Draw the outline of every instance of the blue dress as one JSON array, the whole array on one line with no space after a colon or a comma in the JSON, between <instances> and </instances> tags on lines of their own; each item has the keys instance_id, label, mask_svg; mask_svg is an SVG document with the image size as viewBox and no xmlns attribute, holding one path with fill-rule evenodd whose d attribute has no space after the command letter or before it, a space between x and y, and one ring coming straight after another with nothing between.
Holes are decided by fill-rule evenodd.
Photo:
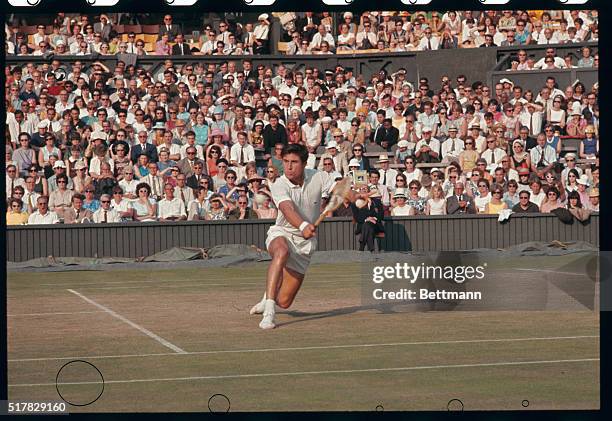
<instances>
[{"instance_id":1,"label":"blue dress","mask_svg":"<svg viewBox=\"0 0 612 421\"><path fill-rule=\"evenodd\" d=\"M584 153L587 155L595 155L597 152L597 140L595 137L589 138L591 139L586 138L582 140L583 145L584 149Z\"/></svg>"}]
</instances>

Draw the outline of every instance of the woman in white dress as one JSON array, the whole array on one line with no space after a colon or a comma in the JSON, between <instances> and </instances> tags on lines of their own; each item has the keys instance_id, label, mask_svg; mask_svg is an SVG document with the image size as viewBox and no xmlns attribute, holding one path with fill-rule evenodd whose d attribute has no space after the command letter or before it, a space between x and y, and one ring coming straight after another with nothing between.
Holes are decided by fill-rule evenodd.
<instances>
[{"instance_id":1,"label":"woman in white dress","mask_svg":"<svg viewBox=\"0 0 612 421\"><path fill-rule=\"evenodd\" d=\"M491 195L489 191L489 182L485 179L479 179L478 186L479 196L474 199L475 204L477 208L478 213L484 213L487 205L491 200Z\"/></svg>"},{"instance_id":2,"label":"woman in white dress","mask_svg":"<svg viewBox=\"0 0 612 421\"><path fill-rule=\"evenodd\" d=\"M427 202L426 209L425 211L426 215L446 215L446 201L444 197L444 193L442 187L439 185L434 185L431 190L431 198Z\"/></svg>"},{"instance_id":3,"label":"woman in white dress","mask_svg":"<svg viewBox=\"0 0 612 421\"><path fill-rule=\"evenodd\" d=\"M391 216L407 216L414 215L414 211L411 206L407 205L406 201L407 197L404 189L400 188L396 190L396 191L393 197L395 204L391 211Z\"/></svg>"},{"instance_id":4,"label":"woman in white dress","mask_svg":"<svg viewBox=\"0 0 612 421\"><path fill-rule=\"evenodd\" d=\"M560 127L563 132L566 124L567 115L565 110L561 108L563 104L563 98L560 94L553 99L553 103L552 108L549 108L548 111L547 120L551 125Z\"/></svg>"},{"instance_id":5,"label":"woman in white dress","mask_svg":"<svg viewBox=\"0 0 612 421\"><path fill-rule=\"evenodd\" d=\"M355 41L355 35L349 31L349 26L343 23L340 27L340 33L337 38L337 51L349 51L354 49Z\"/></svg>"},{"instance_id":6,"label":"woman in white dress","mask_svg":"<svg viewBox=\"0 0 612 421\"><path fill-rule=\"evenodd\" d=\"M405 170L403 173L406 178L407 182L410 183L410 181L416 180L420 182L422 177L422 171L416 167L415 160L413 156L408 156L404 162L405 166Z\"/></svg>"}]
</instances>

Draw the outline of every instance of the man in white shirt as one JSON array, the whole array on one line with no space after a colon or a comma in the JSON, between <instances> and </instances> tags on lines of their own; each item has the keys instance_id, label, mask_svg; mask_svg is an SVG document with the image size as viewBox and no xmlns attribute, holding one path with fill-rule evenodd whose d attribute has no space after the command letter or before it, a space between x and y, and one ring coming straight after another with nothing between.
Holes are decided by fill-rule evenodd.
<instances>
[{"instance_id":1,"label":"man in white shirt","mask_svg":"<svg viewBox=\"0 0 612 421\"><path fill-rule=\"evenodd\" d=\"M422 139L418 141L415 147L415 156L418 162L436 162L439 157L440 153L440 143L438 139L432 137L432 129L429 125L422 128Z\"/></svg>"},{"instance_id":2,"label":"man in white shirt","mask_svg":"<svg viewBox=\"0 0 612 421\"><path fill-rule=\"evenodd\" d=\"M177 183L174 192L174 196L182 200L186 207L186 211L188 211L188 204L195 199L194 193L192 188L186 185L186 177L184 174L180 174L176 177Z\"/></svg>"},{"instance_id":3,"label":"man in white shirt","mask_svg":"<svg viewBox=\"0 0 612 421\"><path fill-rule=\"evenodd\" d=\"M427 27L424 32L424 36L421 40L418 46L418 50L422 51L435 50L439 49L440 42L438 37L432 35L432 29L429 27Z\"/></svg>"},{"instance_id":4,"label":"man in white shirt","mask_svg":"<svg viewBox=\"0 0 612 421\"><path fill-rule=\"evenodd\" d=\"M454 125L448 128L449 136L442 144L441 147L442 160L445 162L449 162L454 160L458 161L459 155L465 148L464 141L457 137L458 132L458 128Z\"/></svg>"},{"instance_id":5,"label":"man in white shirt","mask_svg":"<svg viewBox=\"0 0 612 421\"><path fill-rule=\"evenodd\" d=\"M356 36L356 45L358 49L372 49L376 47L377 43L377 37L376 33L372 30L370 21L364 21L363 27L363 31L358 32Z\"/></svg>"},{"instance_id":6,"label":"man in white shirt","mask_svg":"<svg viewBox=\"0 0 612 421\"><path fill-rule=\"evenodd\" d=\"M385 185L389 189L394 191L396 183L396 178L398 174L398 171L390 167L390 163L389 159L387 155L380 155L377 162L380 166L379 170L380 184Z\"/></svg>"},{"instance_id":7,"label":"man in white shirt","mask_svg":"<svg viewBox=\"0 0 612 421\"><path fill-rule=\"evenodd\" d=\"M103 194L100 198L101 207L93 214L93 223L117 223L121 222L121 218L118 211L111 208L111 196L107 194Z\"/></svg>"},{"instance_id":8,"label":"man in white shirt","mask_svg":"<svg viewBox=\"0 0 612 421\"><path fill-rule=\"evenodd\" d=\"M59 218L55 212L49 211L48 206L48 197L44 196L40 196L37 200L37 206L38 210L31 214L28 219L28 225L49 224L54 224L59 223Z\"/></svg>"},{"instance_id":9,"label":"man in white shirt","mask_svg":"<svg viewBox=\"0 0 612 421\"><path fill-rule=\"evenodd\" d=\"M543 69L546 65L546 58L553 58L555 67L562 69L568 68L564 59L560 57L556 56L556 50L553 48L547 48L544 57L543 57L535 63L534 68L539 69Z\"/></svg>"},{"instance_id":10,"label":"man in white shirt","mask_svg":"<svg viewBox=\"0 0 612 421\"><path fill-rule=\"evenodd\" d=\"M309 151L301 144L289 144L283 150L284 175L277 179L271 188L272 198L279 211L275 224L269 229L266 243L267 249L272 259L267 274L266 293L261 301L251 309L250 314L263 314L263 318L259 326L263 329L274 329L275 305L286 308L291 305L302 283L312 255L316 249L317 243L315 235L316 228L313 224L318 218L321 212L321 197L326 197L334 181L328 172L305 169Z\"/></svg>"},{"instance_id":11,"label":"man in white shirt","mask_svg":"<svg viewBox=\"0 0 612 421\"><path fill-rule=\"evenodd\" d=\"M151 195L154 199L159 201L163 194L163 179L158 174L158 168L156 163L151 162L146 166L150 173L140 180L145 183L146 183L150 186L151 190Z\"/></svg>"},{"instance_id":12,"label":"man in white shirt","mask_svg":"<svg viewBox=\"0 0 612 421\"><path fill-rule=\"evenodd\" d=\"M546 134L542 133L537 136L537 145L530 150L531 167L531 171L537 174L539 178L543 178L546 172L552 169L556 161L557 163L557 153L555 149L546 142Z\"/></svg>"},{"instance_id":13,"label":"man in white shirt","mask_svg":"<svg viewBox=\"0 0 612 421\"><path fill-rule=\"evenodd\" d=\"M318 28L318 32L314 35L309 47L311 51L316 51L320 50L322 41L326 41L329 45L332 50L335 46L335 42L334 38L331 34L327 32L326 26L321 24Z\"/></svg>"},{"instance_id":14,"label":"man in white shirt","mask_svg":"<svg viewBox=\"0 0 612 421\"><path fill-rule=\"evenodd\" d=\"M230 164L237 169L239 169L241 173L239 176L244 175L244 167L250 162L255 162L255 154L254 147L247 143L247 136L246 132L239 132L237 135L238 142L231 147L230 152Z\"/></svg>"},{"instance_id":15,"label":"man in white shirt","mask_svg":"<svg viewBox=\"0 0 612 421\"><path fill-rule=\"evenodd\" d=\"M6 198L12 197L12 192L15 187L20 186L24 188L24 192L26 187L24 179L23 179L18 176L16 166L11 164L6 167L6 176L5 180L6 186Z\"/></svg>"},{"instance_id":16,"label":"man in white shirt","mask_svg":"<svg viewBox=\"0 0 612 421\"><path fill-rule=\"evenodd\" d=\"M181 199L174 197L174 187L168 183L164 185L165 198L158 202L158 215L159 221L166 221L187 220L187 215L185 205Z\"/></svg>"},{"instance_id":17,"label":"man in white shirt","mask_svg":"<svg viewBox=\"0 0 612 421\"><path fill-rule=\"evenodd\" d=\"M524 110L519 115L519 121L521 125L527 127L529 130L529 136L537 136L542 130L543 113L536 110L536 105L532 103L528 103Z\"/></svg>"},{"instance_id":18,"label":"man in white shirt","mask_svg":"<svg viewBox=\"0 0 612 421\"><path fill-rule=\"evenodd\" d=\"M488 137L486 141L487 143L487 147L481 155L481 158L485 159L488 166L494 164L498 164L503 157L507 155L505 151L497 146L497 140L493 137Z\"/></svg>"}]
</instances>

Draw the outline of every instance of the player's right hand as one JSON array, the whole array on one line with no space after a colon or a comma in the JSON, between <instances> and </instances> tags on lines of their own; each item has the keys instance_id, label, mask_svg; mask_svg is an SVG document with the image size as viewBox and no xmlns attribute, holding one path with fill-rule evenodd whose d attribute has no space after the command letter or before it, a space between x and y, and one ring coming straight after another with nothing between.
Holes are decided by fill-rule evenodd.
<instances>
[{"instance_id":1,"label":"player's right hand","mask_svg":"<svg viewBox=\"0 0 612 421\"><path fill-rule=\"evenodd\" d=\"M314 237L316 233L316 228L313 224L309 224L303 229L302 233L304 238L307 239Z\"/></svg>"}]
</instances>

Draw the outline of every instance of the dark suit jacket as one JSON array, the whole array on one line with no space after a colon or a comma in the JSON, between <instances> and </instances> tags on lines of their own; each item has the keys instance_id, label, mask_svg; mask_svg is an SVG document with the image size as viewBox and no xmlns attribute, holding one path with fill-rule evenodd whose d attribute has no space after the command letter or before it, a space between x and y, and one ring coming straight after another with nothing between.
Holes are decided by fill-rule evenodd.
<instances>
[{"instance_id":1,"label":"dark suit jacket","mask_svg":"<svg viewBox=\"0 0 612 421\"><path fill-rule=\"evenodd\" d=\"M160 27L158 36L158 40L161 40L162 35L166 33L168 34L168 39L171 43L174 39L179 32L180 32L179 25L175 24L170 25L170 30L168 30L165 24L161 24Z\"/></svg>"},{"instance_id":2,"label":"dark suit jacket","mask_svg":"<svg viewBox=\"0 0 612 421\"><path fill-rule=\"evenodd\" d=\"M474 203L472 199L464 193L462 197L468 204L465 211L460 209L459 205L459 201L455 194L447 198L446 208L447 210L447 214L462 214L460 213L475 214L476 212L476 208Z\"/></svg>"},{"instance_id":3,"label":"dark suit jacket","mask_svg":"<svg viewBox=\"0 0 612 421\"><path fill-rule=\"evenodd\" d=\"M181 54L179 44L175 44L172 48L172 55L178 55L176 56L185 55L191 55L191 51L188 43L183 43L183 54Z\"/></svg>"},{"instance_id":4,"label":"dark suit jacket","mask_svg":"<svg viewBox=\"0 0 612 421\"><path fill-rule=\"evenodd\" d=\"M399 136L399 130L393 126L388 129L382 128L377 131L376 136L374 142L380 145L382 141L386 139L389 144L389 148L398 142Z\"/></svg>"},{"instance_id":5,"label":"dark suit jacket","mask_svg":"<svg viewBox=\"0 0 612 421\"><path fill-rule=\"evenodd\" d=\"M102 28L101 22L96 22L98 23L94 23L94 31L101 34L101 36L102 40L106 42L110 41L110 35L112 27L108 23Z\"/></svg>"},{"instance_id":6,"label":"dark suit jacket","mask_svg":"<svg viewBox=\"0 0 612 421\"><path fill-rule=\"evenodd\" d=\"M296 30L301 33L303 37L309 41L311 40L313 35L318 31L318 27L321 21L319 17L313 15L312 20L315 25L315 27L304 32L304 27L307 25L308 21L306 17L301 18L296 20Z\"/></svg>"},{"instance_id":7,"label":"dark suit jacket","mask_svg":"<svg viewBox=\"0 0 612 421\"><path fill-rule=\"evenodd\" d=\"M183 158L177 162L177 166L182 174L184 174L188 178L192 176L193 172L189 163L189 161L187 158ZM206 163L200 159L196 159L195 161L194 159L194 165L196 162L203 165L204 170L206 170Z\"/></svg>"},{"instance_id":8,"label":"dark suit jacket","mask_svg":"<svg viewBox=\"0 0 612 421\"><path fill-rule=\"evenodd\" d=\"M196 189L199 185L198 181L194 173L192 175L186 178L186 185L192 189ZM206 167L205 165L203 173L200 179L202 179L209 178L204 173L206 171Z\"/></svg>"},{"instance_id":9,"label":"dark suit jacket","mask_svg":"<svg viewBox=\"0 0 612 421\"><path fill-rule=\"evenodd\" d=\"M131 155L132 162L138 162L138 156L144 153L148 156L150 161L157 162L158 158L157 148L153 145L149 143L146 143L144 149L140 143L132 146Z\"/></svg>"},{"instance_id":10,"label":"dark suit jacket","mask_svg":"<svg viewBox=\"0 0 612 421\"><path fill-rule=\"evenodd\" d=\"M359 208L353 203L350 204L356 224L355 234L357 235L361 233L362 226L365 222L366 218L372 216L377 217L376 232L384 232L383 217L384 219L384 207L380 199L372 197L370 207Z\"/></svg>"}]
</instances>

